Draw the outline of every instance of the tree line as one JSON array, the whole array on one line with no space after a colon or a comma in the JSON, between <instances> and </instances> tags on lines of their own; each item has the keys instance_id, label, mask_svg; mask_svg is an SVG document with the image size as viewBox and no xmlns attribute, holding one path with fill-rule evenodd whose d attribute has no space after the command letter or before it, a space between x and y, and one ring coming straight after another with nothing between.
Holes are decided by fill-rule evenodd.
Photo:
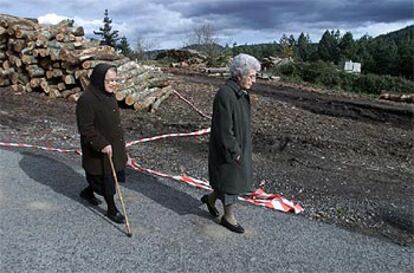
<instances>
[{"instance_id":1,"label":"tree line","mask_svg":"<svg viewBox=\"0 0 414 273\"><path fill-rule=\"evenodd\" d=\"M227 55L235 56L241 52L251 54L260 60L270 56L278 56L282 58L291 58L298 62L315 62L322 61L343 68L344 62L349 60L362 63L362 73L403 77L414 81L414 25L407 27L403 29L373 38L367 35L355 40L351 31L343 34L338 30L326 30L318 43L312 42L308 34L302 33L298 36L283 34L279 41L265 44L240 45L236 43L232 45L220 46L217 38L217 33L211 25L204 25L194 28L192 37L186 47L203 51L210 59L209 63L213 65ZM98 31L94 31L95 35L99 36L102 44L110 45L122 51L124 55L132 58L143 59L147 51L154 48L156 44L138 38L133 50L125 36L119 37L118 30L112 30L112 21L109 17L108 9L104 11L103 26Z\"/></svg>"},{"instance_id":2,"label":"tree line","mask_svg":"<svg viewBox=\"0 0 414 273\"><path fill-rule=\"evenodd\" d=\"M288 36L283 34L278 43L274 42L269 44L233 46L232 51L233 55L243 52L251 54L260 59L271 55L285 58L290 57L297 61L304 62L314 62L321 61L343 67L344 62L350 60L361 63L363 73L370 73L382 75L400 76L412 80L414 79L414 26L410 26L403 29L387 34L376 37L375 38L365 35L359 39L354 39L351 32L346 32L343 36L339 30L326 30L318 43L313 43L307 34L301 33L297 39L292 35Z\"/></svg>"}]
</instances>

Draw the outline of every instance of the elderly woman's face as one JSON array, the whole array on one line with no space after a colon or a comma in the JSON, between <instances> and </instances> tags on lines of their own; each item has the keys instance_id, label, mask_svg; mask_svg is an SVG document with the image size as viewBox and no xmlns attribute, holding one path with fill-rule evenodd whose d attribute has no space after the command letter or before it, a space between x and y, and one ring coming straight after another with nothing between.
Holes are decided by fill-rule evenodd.
<instances>
[{"instance_id":1,"label":"elderly woman's face","mask_svg":"<svg viewBox=\"0 0 414 273\"><path fill-rule=\"evenodd\" d=\"M109 93L113 93L115 90L117 84L116 82L117 78L117 74L114 70L110 69L111 70L108 70L105 76L104 84L105 88L105 91Z\"/></svg>"},{"instance_id":2,"label":"elderly woman's face","mask_svg":"<svg viewBox=\"0 0 414 273\"><path fill-rule=\"evenodd\" d=\"M247 90L251 89L252 85L256 82L256 71L254 70L250 70L248 74L246 76L242 77L237 77L238 81L239 84L242 89Z\"/></svg>"}]
</instances>

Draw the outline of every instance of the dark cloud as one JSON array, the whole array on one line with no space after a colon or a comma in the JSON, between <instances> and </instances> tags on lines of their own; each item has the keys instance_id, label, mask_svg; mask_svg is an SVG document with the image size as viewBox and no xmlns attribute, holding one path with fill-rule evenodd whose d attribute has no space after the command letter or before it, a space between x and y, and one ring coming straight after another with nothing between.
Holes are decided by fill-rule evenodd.
<instances>
[{"instance_id":1,"label":"dark cloud","mask_svg":"<svg viewBox=\"0 0 414 273\"><path fill-rule=\"evenodd\" d=\"M181 3L175 5L171 5L172 9L181 13L184 17L195 18L199 21L221 16L227 19L223 22L230 27L236 27L254 29L269 29L277 27L281 25L306 23L309 24L321 22L325 22L331 25L348 23L351 26L359 25L364 22L381 23L393 22L403 20L409 20L413 18L413 4L412 0L396 1L336 1L267 1L259 0L257 1L213 1L198 3Z\"/></svg>"},{"instance_id":2,"label":"dark cloud","mask_svg":"<svg viewBox=\"0 0 414 273\"><path fill-rule=\"evenodd\" d=\"M408 20L413 19L413 1L355 1L345 5L332 6L327 9L321 10L315 20L318 21L326 21L342 23L348 23L351 25L357 25L362 22L382 23L386 23L404 20Z\"/></svg>"},{"instance_id":3,"label":"dark cloud","mask_svg":"<svg viewBox=\"0 0 414 273\"><path fill-rule=\"evenodd\" d=\"M139 37L150 37L165 45L180 44L186 39L194 28L208 23L212 25L223 41L236 40L240 43L269 40L278 40L283 33L298 35L302 31L318 39L323 31L327 29L337 29L362 32L371 31L376 35L380 31L388 31L397 27L413 23L413 0L407 0L296 0L145 0L130 0L106 2L103 5L101 0L57 0L53 1L41 0L23 0L19 1L11 0L0 0L2 12L23 16L37 17L51 13L72 18L78 17L84 22L96 28L96 21L103 19L104 10L108 9L114 25L129 39L135 39Z\"/></svg>"}]
</instances>

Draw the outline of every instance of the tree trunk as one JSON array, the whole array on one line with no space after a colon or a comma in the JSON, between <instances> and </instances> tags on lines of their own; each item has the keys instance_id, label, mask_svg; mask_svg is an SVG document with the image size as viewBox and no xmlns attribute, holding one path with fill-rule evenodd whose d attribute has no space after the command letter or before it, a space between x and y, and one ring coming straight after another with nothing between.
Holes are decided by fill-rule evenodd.
<instances>
[{"instance_id":1,"label":"tree trunk","mask_svg":"<svg viewBox=\"0 0 414 273\"><path fill-rule=\"evenodd\" d=\"M64 80L65 84L70 85L75 84L76 82L76 81L73 75L66 75L65 77L64 75Z\"/></svg>"},{"instance_id":2,"label":"tree trunk","mask_svg":"<svg viewBox=\"0 0 414 273\"><path fill-rule=\"evenodd\" d=\"M69 90L65 90L61 92L61 94L65 99L72 95L76 93L80 93L81 92L81 88L79 87L75 87Z\"/></svg>"},{"instance_id":3,"label":"tree trunk","mask_svg":"<svg viewBox=\"0 0 414 273\"><path fill-rule=\"evenodd\" d=\"M172 94L174 90L170 87L166 87L163 89L168 89L152 104L150 112L155 112L159 107L161 103L165 100Z\"/></svg>"}]
</instances>

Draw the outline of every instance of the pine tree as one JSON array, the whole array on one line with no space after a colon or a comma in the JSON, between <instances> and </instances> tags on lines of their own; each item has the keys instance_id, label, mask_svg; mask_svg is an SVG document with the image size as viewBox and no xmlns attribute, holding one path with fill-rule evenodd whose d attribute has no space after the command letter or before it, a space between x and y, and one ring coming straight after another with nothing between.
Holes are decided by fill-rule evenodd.
<instances>
[{"instance_id":1,"label":"pine tree","mask_svg":"<svg viewBox=\"0 0 414 273\"><path fill-rule=\"evenodd\" d=\"M339 48L341 59L345 61L346 60L351 60L355 61L356 50L355 45L355 44L352 33L351 32L347 32L341 39L338 46Z\"/></svg>"},{"instance_id":2,"label":"pine tree","mask_svg":"<svg viewBox=\"0 0 414 273\"><path fill-rule=\"evenodd\" d=\"M355 46L356 48L356 55L355 59L357 62L361 62L362 66L362 70L363 72L367 72L371 71L372 68L375 68L375 64L372 56L369 49L370 49L372 42L372 37L368 36L369 35L364 35L357 41Z\"/></svg>"},{"instance_id":3,"label":"pine tree","mask_svg":"<svg viewBox=\"0 0 414 273\"><path fill-rule=\"evenodd\" d=\"M414 80L414 40L412 39L406 39L408 40L401 41L398 50L399 59L398 60L399 74L409 79Z\"/></svg>"},{"instance_id":4,"label":"pine tree","mask_svg":"<svg viewBox=\"0 0 414 273\"><path fill-rule=\"evenodd\" d=\"M132 52L130 46L126 37L124 35L120 40L120 42L118 46L118 47L121 51L124 56L129 56Z\"/></svg>"},{"instance_id":5,"label":"pine tree","mask_svg":"<svg viewBox=\"0 0 414 273\"><path fill-rule=\"evenodd\" d=\"M104 26L99 28L99 31L94 31L95 36L96 35L101 36L101 44L104 45L108 45L116 48L116 44L119 39L118 36L118 31L116 30L112 31L112 19L109 18L109 13L107 9L105 9L104 18L103 20Z\"/></svg>"},{"instance_id":6,"label":"pine tree","mask_svg":"<svg viewBox=\"0 0 414 273\"><path fill-rule=\"evenodd\" d=\"M309 46L310 42L309 35L305 36L303 32L302 32L298 38L297 45L298 55L299 59L305 62L309 60L310 55L310 51Z\"/></svg>"},{"instance_id":7,"label":"pine tree","mask_svg":"<svg viewBox=\"0 0 414 273\"><path fill-rule=\"evenodd\" d=\"M326 30L321 39L318 46L318 54L321 60L325 61L326 62L332 62L337 63L338 59L339 59L338 54L337 42L337 38L336 34L327 30Z\"/></svg>"},{"instance_id":8,"label":"pine tree","mask_svg":"<svg viewBox=\"0 0 414 273\"><path fill-rule=\"evenodd\" d=\"M386 75L384 74L392 75L396 75L397 68L398 62L398 48L395 42L391 41L378 40L373 43L371 49L373 49L371 53L373 57L375 65L372 69L372 72L379 74Z\"/></svg>"},{"instance_id":9,"label":"pine tree","mask_svg":"<svg viewBox=\"0 0 414 273\"><path fill-rule=\"evenodd\" d=\"M281 47L281 52L282 58L287 58L292 57L294 52L293 51L293 47L291 44L291 40L285 35L287 34L283 34L279 41L279 43Z\"/></svg>"}]
</instances>

